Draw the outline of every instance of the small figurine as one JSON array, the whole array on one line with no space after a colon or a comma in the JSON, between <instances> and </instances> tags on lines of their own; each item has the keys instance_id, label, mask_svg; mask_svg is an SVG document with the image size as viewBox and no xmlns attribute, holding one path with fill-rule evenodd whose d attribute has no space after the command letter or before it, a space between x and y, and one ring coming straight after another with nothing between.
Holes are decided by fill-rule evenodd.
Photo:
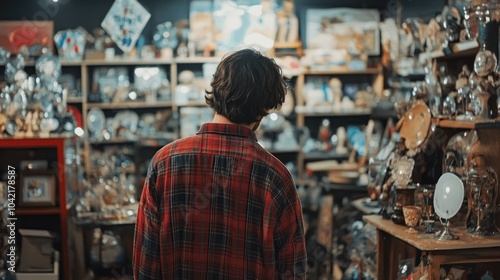
<instances>
[{"instance_id":1,"label":"small figurine","mask_svg":"<svg viewBox=\"0 0 500 280\"><path fill-rule=\"evenodd\" d=\"M347 138L347 133L345 128L341 126L341 127L338 128L336 133L337 137L337 141L336 150L335 150L337 154L347 154L348 150L346 146L345 146Z\"/></svg>"},{"instance_id":2,"label":"small figurine","mask_svg":"<svg viewBox=\"0 0 500 280\"><path fill-rule=\"evenodd\" d=\"M337 78L333 78L329 81L329 85L333 95L333 109L336 110L340 110L341 108L342 92L342 85L341 81Z\"/></svg>"},{"instance_id":3,"label":"small figurine","mask_svg":"<svg viewBox=\"0 0 500 280\"><path fill-rule=\"evenodd\" d=\"M294 12L294 4L293 0L283 0L283 9L277 12L278 24L278 29L276 41L277 43L292 42L296 42L299 40L298 29L298 19Z\"/></svg>"}]
</instances>

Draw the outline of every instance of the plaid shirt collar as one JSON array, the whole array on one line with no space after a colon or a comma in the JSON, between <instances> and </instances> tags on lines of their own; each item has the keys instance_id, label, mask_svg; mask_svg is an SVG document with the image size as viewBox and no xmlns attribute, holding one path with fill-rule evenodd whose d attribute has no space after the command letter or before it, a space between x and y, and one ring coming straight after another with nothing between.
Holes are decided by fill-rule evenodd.
<instances>
[{"instance_id":1,"label":"plaid shirt collar","mask_svg":"<svg viewBox=\"0 0 500 280\"><path fill-rule=\"evenodd\" d=\"M241 125L233 124L211 123L204 123L201 127L197 135L204 134L211 134L209 133L218 134L222 134L248 138L256 142L258 141L256 136L254 132L249 128Z\"/></svg>"}]
</instances>

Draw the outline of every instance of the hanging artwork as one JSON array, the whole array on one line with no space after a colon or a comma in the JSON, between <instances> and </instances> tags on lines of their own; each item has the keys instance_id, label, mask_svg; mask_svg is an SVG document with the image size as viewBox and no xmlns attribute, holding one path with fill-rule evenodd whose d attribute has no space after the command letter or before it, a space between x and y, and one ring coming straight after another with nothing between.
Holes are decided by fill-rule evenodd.
<instances>
[{"instance_id":1,"label":"hanging artwork","mask_svg":"<svg viewBox=\"0 0 500 280\"><path fill-rule=\"evenodd\" d=\"M64 30L57 32L54 37L54 41L56 46L58 50L58 54L61 59L70 60L81 60L83 57L86 40L85 34L80 31L75 29L76 30Z\"/></svg>"},{"instance_id":2,"label":"hanging artwork","mask_svg":"<svg viewBox=\"0 0 500 280\"><path fill-rule=\"evenodd\" d=\"M306 12L306 49L313 49L323 48L330 49L345 49L350 50L352 49L366 53L370 55L379 55L380 51L379 27L380 15L379 11L374 9L331 8L333 9L308 9Z\"/></svg>"},{"instance_id":3,"label":"hanging artwork","mask_svg":"<svg viewBox=\"0 0 500 280\"><path fill-rule=\"evenodd\" d=\"M190 3L189 26L190 28L189 41L193 43L196 53L199 54L210 48L213 48L214 42L213 38L212 1L193 1Z\"/></svg>"},{"instance_id":4,"label":"hanging artwork","mask_svg":"<svg viewBox=\"0 0 500 280\"><path fill-rule=\"evenodd\" d=\"M135 0L116 0L105 17L101 25L120 49L125 52L131 51L145 26L151 16L151 15L140 3Z\"/></svg>"},{"instance_id":5,"label":"hanging artwork","mask_svg":"<svg viewBox=\"0 0 500 280\"><path fill-rule=\"evenodd\" d=\"M12 54L18 54L23 46L27 47L31 56L41 56L43 48L46 48L53 52L52 41L54 25L54 21L42 21L24 20L22 21L0 21L0 46Z\"/></svg>"},{"instance_id":6,"label":"hanging artwork","mask_svg":"<svg viewBox=\"0 0 500 280\"><path fill-rule=\"evenodd\" d=\"M275 0L214 0L213 20L215 29L214 36L217 51L222 53L236 49L245 46L250 46L258 49L262 51L266 51L272 48L274 44L276 35L277 23L276 15L274 9L276 5Z\"/></svg>"}]
</instances>

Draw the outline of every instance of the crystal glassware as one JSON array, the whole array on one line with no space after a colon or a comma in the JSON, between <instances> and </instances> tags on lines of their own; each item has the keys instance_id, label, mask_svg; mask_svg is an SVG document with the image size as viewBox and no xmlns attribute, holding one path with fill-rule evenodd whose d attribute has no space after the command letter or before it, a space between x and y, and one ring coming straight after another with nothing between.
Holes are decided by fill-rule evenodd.
<instances>
[{"instance_id":1,"label":"crystal glassware","mask_svg":"<svg viewBox=\"0 0 500 280\"><path fill-rule=\"evenodd\" d=\"M475 157L471 162L471 167L467 173L466 187L467 193L468 209L466 219L466 223L467 231L473 235L481 237L484 236L500 234L499 230L495 223L496 203L498 193L497 188L498 179L494 170L488 167L484 167L484 163L482 157Z\"/></svg>"},{"instance_id":2,"label":"crystal glassware","mask_svg":"<svg viewBox=\"0 0 500 280\"><path fill-rule=\"evenodd\" d=\"M492 12L493 6L486 4L480 4L475 7L475 13L479 22L479 37L480 49L476 55L474 62L474 70L478 75L483 77L488 75L494 71L497 65L497 59L494 53L486 49L486 44L487 40L488 32L486 32L486 25L491 21L492 17Z\"/></svg>"},{"instance_id":3,"label":"crystal glassware","mask_svg":"<svg viewBox=\"0 0 500 280\"><path fill-rule=\"evenodd\" d=\"M489 112L488 101L490 97L490 95L488 91L482 88L484 87L481 86L477 86L472 92L473 98L475 99L473 103L474 110L475 114L475 119L478 120L485 120L489 119Z\"/></svg>"},{"instance_id":4,"label":"crystal glassware","mask_svg":"<svg viewBox=\"0 0 500 280\"><path fill-rule=\"evenodd\" d=\"M386 165L385 161L373 158L370 158L368 165L368 181L367 188L369 199L365 202L370 205L378 205L379 203L378 199L381 193L382 183L385 176L385 169Z\"/></svg>"},{"instance_id":5,"label":"crystal glassware","mask_svg":"<svg viewBox=\"0 0 500 280\"><path fill-rule=\"evenodd\" d=\"M420 221L421 211L421 207L413 205L405 205L407 206L403 206L403 213L406 226L410 227L406 230L406 232L411 233L417 233L418 231L416 228L418 225Z\"/></svg>"}]
</instances>

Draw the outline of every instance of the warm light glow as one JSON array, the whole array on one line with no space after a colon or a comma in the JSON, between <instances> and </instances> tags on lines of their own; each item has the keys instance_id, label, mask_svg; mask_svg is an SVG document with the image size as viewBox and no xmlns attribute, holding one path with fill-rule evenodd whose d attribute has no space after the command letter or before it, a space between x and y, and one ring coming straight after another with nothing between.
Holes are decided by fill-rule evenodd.
<instances>
[{"instance_id":1,"label":"warm light glow","mask_svg":"<svg viewBox=\"0 0 500 280\"><path fill-rule=\"evenodd\" d=\"M262 5L253 5L246 11L251 15L256 17L260 17L262 14Z\"/></svg>"},{"instance_id":2,"label":"warm light glow","mask_svg":"<svg viewBox=\"0 0 500 280\"><path fill-rule=\"evenodd\" d=\"M270 114L270 118L272 121L276 121L278 118L278 117L277 113L272 113Z\"/></svg>"},{"instance_id":3,"label":"warm light glow","mask_svg":"<svg viewBox=\"0 0 500 280\"><path fill-rule=\"evenodd\" d=\"M75 134L80 137L84 135L84 130L80 127L78 127L74 129Z\"/></svg>"},{"instance_id":4,"label":"warm light glow","mask_svg":"<svg viewBox=\"0 0 500 280\"><path fill-rule=\"evenodd\" d=\"M134 91L130 91L128 95L131 100L136 100L137 96L137 93Z\"/></svg>"},{"instance_id":5,"label":"warm light glow","mask_svg":"<svg viewBox=\"0 0 500 280\"><path fill-rule=\"evenodd\" d=\"M274 44L274 40L273 39L266 36L261 33L255 32L254 32L245 36L244 40L244 44L248 46L256 45L264 49L270 49L272 48Z\"/></svg>"}]
</instances>

